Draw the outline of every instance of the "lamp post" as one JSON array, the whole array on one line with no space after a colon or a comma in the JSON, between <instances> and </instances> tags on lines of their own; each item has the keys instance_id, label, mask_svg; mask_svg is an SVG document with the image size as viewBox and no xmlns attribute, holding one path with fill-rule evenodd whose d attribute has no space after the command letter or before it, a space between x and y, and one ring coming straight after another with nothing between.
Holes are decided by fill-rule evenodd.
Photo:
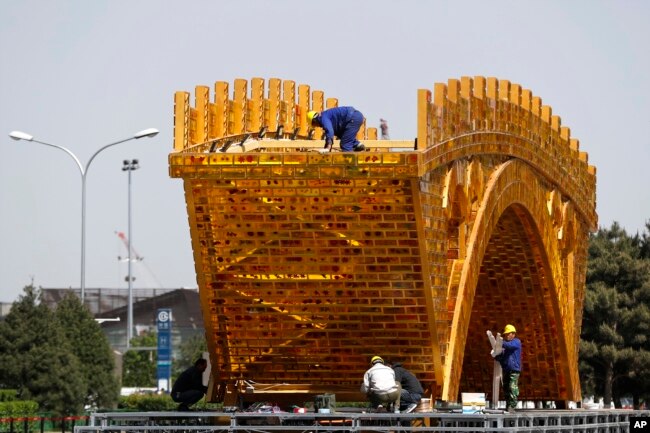
<instances>
[{"instance_id":1,"label":"lamp post","mask_svg":"<svg viewBox=\"0 0 650 433\"><path fill-rule=\"evenodd\" d=\"M23 140L41 144L59 149L67 153L75 162L79 170L81 177L81 243L81 265L80 288L80 295L82 304L84 303L85 293L85 248L86 204L86 179L89 166L98 154L109 147L128 141L145 137L153 137L160 132L154 128L150 128L141 131L128 138L107 144L95 152L84 166L76 155L71 151L65 147L37 140L32 135L19 131L13 131L8 135L15 140Z\"/></svg>"},{"instance_id":2,"label":"lamp post","mask_svg":"<svg viewBox=\"0 0 650 433\"><path fill-rule=\"evenodd\" d=\"M130 341L133 336L133 293L132 260L132 218L131 181L132 171L137 170L139 167L137 158L130 161L124 159L122 171L128 171L128 239L127 243L128 253L128 305L127 321L126 348L130 349Z\"/></svg>"}]
</instances>

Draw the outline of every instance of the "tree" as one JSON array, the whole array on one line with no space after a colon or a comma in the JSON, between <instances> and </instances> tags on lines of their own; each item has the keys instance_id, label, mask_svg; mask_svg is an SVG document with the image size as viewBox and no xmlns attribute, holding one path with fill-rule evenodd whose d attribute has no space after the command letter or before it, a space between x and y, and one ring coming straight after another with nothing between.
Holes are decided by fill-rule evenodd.
<instances>
[{"instance_id":1,"label":"tree","mask_svg":"<svg viewBox=\"0 0 650 433\"><path fill-rule=\"evenodd\" d=\"M129 350L124 354L123 361L123 386L132 387L156 387L156 380L157 362L154 350ZM157 343L157 333L147 333L146 334L132 338L131 343L131 348L142 347L156 348Z\"/></svg>"},{"instance_id":2,"label":"tree","mask_svg":"<svg viewBox=\"0 0 650 433\"><path fill-rule=\"evenodd\" d=\"M640 253L642 258L650 259L650 221L647 221L645 225L645 230L639 238L639 234L635 238L639 241Z\"/></svg>"},{"instance_id":3,"label":"tree","mask_svg":"<svg viewBox=\"0 0 650 433\"><path fill-rule=\"evenodd\" d=\"M85 405L95 408L110 408L116 405L119 395L119 381L115 374L115 362L112 350L105 335L89 310L84 306L76 295L70 293L56 306L55 315L57 320L67 338L71 343L72 351L81 363L82 368L81 372L87 385L85 392Z\"/></svg>"},{"instance_id":4,"label":"tree","mask_svg":"<svg viewBox=\"0 0 650 433\"><path fill-rule=\"evenodd\" d=\"M174 378L178 377L184 370L193 365L195 361L203 356L203 352L207 351L207 346L205 337L202 335L194 335L187 339L183 340L179 348L180 356L178 359L174 360L172 376Z\"/></svg>"},{"instance_id":5,"label":"tree","mask_svg":"<svg viewBox=\"0 0 650 433\"><path fill-rule=\"evenodd\" d=\"M620 407L620 396L632 394L636 402L647 393L649 377L647 373L648 339L650 320L650 262L642 257L639 239L631 237L615 222L610 229L601 229L590 239L586 289L580 352L580 370L584 389L603 396L606 407L613 401Z\"/></svg>"},{"instance_id":6,"label":"tree","mask_svg":"<svg viewBox=\"0 0 650 433\"><path fill-rule=\"evenodd\" d=\"M78 359L72 352L69 342L49 308L40 302L40 292L31 284L24 288L24 294L13 304L10 312L0 326L0 384L6 388L16 388L20 399L37 401L41 410L51 411L60 415L74 415L83 411L84 393L87 388Z\"/></svg>"}]
</instances>

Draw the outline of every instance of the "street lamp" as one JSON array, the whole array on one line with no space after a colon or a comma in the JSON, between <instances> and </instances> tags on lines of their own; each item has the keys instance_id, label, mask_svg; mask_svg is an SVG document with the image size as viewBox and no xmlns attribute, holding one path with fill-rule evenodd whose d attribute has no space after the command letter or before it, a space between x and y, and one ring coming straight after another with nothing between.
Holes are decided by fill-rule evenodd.
<instances>
[{"instance_id":1,"label":"street lamp","mask_svg":"<svg viewBox=\"0 0 650 433\"><path fill-rule=\"evenodd\" d=\"M128 238L127 242L128 254L128 303L126 344L126 348L130 349L130 341L133 336L133 288L132 284L133 280L132 273L132 234L131 189L131 177L132 171L137 170L139 167L137 158L132 160L124 160L122 170L128 172Z\"/></svg>"},{"instance_id":2,"label":"street lamp","mask_svg":"<svg viewBox=\"0 0 650 433\"><path fill-rule=\"evenodd\" d=\"M128 141L145 137L153 137L160 132L154 128L150 128L141 131L128 138L108 144L102 147L93 154L84 167L81 163L78 157L71 151L65 147L37 140L32 135L19 131L13 131L8 135L15 140L23 140L37 143L56 148L65 152L74 159L81 175L82 196L81 199L81 265L80 288L80 295L82 304L84 303L85 293L85 236L86 214L86 176L90 165L96 156L102 151L109 147Z\"/></svg>"}]
</instances>

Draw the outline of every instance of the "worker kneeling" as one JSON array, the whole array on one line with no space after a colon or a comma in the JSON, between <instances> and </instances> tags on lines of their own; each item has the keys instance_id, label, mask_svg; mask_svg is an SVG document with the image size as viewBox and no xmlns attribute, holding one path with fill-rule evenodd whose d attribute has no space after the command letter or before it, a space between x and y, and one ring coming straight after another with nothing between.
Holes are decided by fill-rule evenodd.
<instances>
[{"instance_id":1,"label":"worker kneeling","mask_svg":"<svg viewBox=\"0 0 650 433\"><path fill-rule=\"evenodd\" d=\"M373 408L378 412L383 412L389 410L399 413L400 403L400 385L396 382L394 370L390 367L385 365L383 359L377 355L371 358L371 368L365 372L363 382L361 386L361 392L366 394Z\"/></svg>"},{"instance_id":2,"label":"worker kneeling","mask_svg":"<svg viewBox=\"0 0 650 433\"><path fill-rule=\"evenodd\" d=\"M202 399L208 388L203 385L202 379L203 373L207 368L207 359L200 358L195 361L194 366L184 370L174 383L171 392L172 399L179 404L178 411L190 411L190 406Z\"/></svg>"}]
</instances>

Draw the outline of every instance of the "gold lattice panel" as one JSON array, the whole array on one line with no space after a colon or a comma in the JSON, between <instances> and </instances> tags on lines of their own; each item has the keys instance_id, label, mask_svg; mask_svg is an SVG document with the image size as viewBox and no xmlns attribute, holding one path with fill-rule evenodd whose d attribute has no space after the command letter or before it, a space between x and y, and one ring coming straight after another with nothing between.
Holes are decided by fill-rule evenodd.
<instances>
[{"instance_id":1,"label":"gold lattice panel","mask_svg":"<svg viewBox=\"0 0 650 433\"><path fill-rule=\"evenodd\" d=\"M236 80L231 90L227 82L215 82L213 102L208 86L197 86L194 107L187 92L176 92L174 150L170 157L170 175L183 179L207 339L213 367L214 399L223 399L226 387L239 381L356 390L371 356L376 354L401 361L417 375L434 398L455 400L461 391L490 391L491 361L485 330L500 331L505 323L516 324L524 344L521 398L535 400L576 400L580 398L577 363L588 232L596 227L595 200L595 170L559 118L529 91L505 80L465 77L418 92L418 129L416 142L376 140L376 129L364 125L359 134L369 152L320 154L322 132L306 125L306 111L337 105L339 101L307 86L277 79Z\"/></svg>"}]
</instances>

